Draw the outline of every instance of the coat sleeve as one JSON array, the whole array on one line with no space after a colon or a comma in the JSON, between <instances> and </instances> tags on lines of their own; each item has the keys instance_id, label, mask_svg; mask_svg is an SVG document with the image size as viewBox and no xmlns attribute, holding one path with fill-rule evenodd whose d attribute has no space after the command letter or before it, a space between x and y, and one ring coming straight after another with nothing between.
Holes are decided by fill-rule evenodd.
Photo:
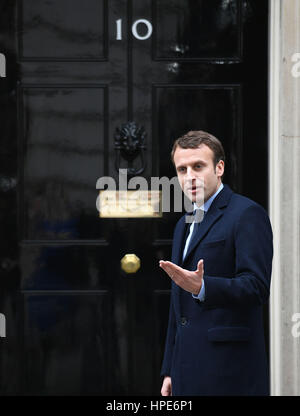
<instances>
[{"instance_id":1,"label":"coat sleeve","mask_svg":"<svg viewBox=\"0 0 300 416\"><path fill-rule=\"evenodd\" d=\"M174 347L176 334L176 322L175 315L172 298L172 293L171 296L169 313L169 317L167 335L165 345L165 349L163 361L161 371L161 376L170 376L173 354Z\"/></svg>"},{"instance_id":2,"label":"coat sleeve","mask_svg":"<svg viewBox=\"0 0 300 416\"><path fill-rule=\"evenodd\" d=\"M235 249L235 275L231 278L210 276L204 275L205 289L205 297L204 306L223 307L237 305L260 305L267 302L269 297L273 251L273 236L269 217L263 208L257 204L247 207L236 221L234 233ZM205 263L204 265L204 272L205 274Z\"/></svg>"}]
</instances>

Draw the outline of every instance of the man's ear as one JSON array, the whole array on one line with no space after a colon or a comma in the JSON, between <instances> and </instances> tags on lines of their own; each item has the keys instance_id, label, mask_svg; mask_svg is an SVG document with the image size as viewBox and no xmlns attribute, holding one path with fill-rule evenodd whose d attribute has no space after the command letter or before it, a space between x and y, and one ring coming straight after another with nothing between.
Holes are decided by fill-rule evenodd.
<instances>
[{"instance_id":1,"label":"man's ear","mask_svg":"<svg viewBox=\"0 0 300 416\"><path fill-rule=\"evenodd\" d=\"M224 171L225 165L223 160L221 160L217 163L216 168L216 172L217 176L222 177L224 173Z\"/></svg>"}]
</instances>

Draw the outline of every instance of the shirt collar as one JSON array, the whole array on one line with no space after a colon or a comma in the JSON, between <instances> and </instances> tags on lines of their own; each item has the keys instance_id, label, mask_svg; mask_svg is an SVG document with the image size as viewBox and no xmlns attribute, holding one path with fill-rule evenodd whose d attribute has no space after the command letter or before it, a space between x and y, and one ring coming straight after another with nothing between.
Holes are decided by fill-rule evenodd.
<instances>
[{"instance_id":1,"label":"shirt collar","mask_svg":"<svg viewBox=\"0 0 300 416\"><path fill-rule=\"evenodd\" d=\"M224 187L223 183L221 183L219 187L215 193L200 207L197 206L195 202L194 205L194 210L197 209L201 209L207 212L210 207L212 203L215 198Z\"/></svg>"}]
</instances>

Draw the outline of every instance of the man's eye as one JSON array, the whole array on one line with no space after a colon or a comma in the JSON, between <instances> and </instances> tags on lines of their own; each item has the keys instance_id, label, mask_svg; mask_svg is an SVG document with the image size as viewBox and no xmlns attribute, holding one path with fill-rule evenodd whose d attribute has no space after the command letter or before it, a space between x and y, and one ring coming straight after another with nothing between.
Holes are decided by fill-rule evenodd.
<instances>
[{"instance_id":1,"label":"man's eye","mask_svg":"<svg viewBox=\"0 0 300 416\"><path fill-rule=\"evenodd\" d=\"M185 168L178 168L179 173L180 172L184 172L185 170Z\"/></svg>"}]
</instances>

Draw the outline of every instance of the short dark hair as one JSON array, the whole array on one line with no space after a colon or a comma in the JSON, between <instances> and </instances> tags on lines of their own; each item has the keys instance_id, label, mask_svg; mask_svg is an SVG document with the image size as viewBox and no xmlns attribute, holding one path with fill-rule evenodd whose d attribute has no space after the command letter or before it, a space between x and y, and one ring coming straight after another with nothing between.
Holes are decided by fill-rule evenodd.
<instances>
[{"instance_id":1,"label":"short dark hair","mask_svg":"<svg viewBox=\"0 0 300 416\"><path fill-rule=\"evenodd\" d=\"M210 148L214 155L213 162L215 167L220 160L223 160L225 164L225 153L221 142L214 136L204 131L198 130L200 131L190 131L177 139L174 143L171 153L171 158L174 165L174 155L177 148L178 147L185 149L195 149L199 147L199 146L203 144Z\"/></svg>"}]
</instances>

